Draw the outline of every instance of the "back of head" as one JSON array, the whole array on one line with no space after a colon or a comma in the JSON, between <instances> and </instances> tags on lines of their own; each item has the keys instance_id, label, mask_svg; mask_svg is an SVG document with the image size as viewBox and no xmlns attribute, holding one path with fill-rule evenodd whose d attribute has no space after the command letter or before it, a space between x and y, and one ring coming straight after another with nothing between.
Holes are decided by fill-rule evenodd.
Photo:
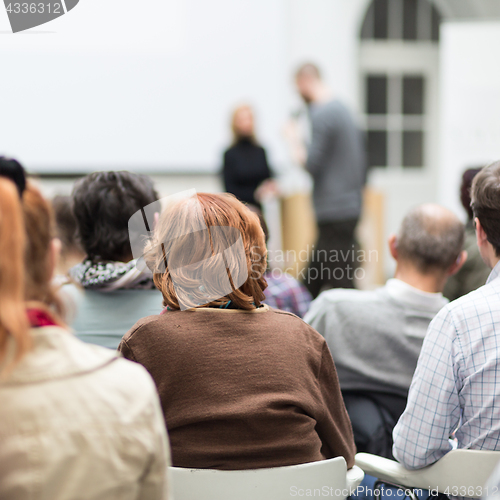
<instances>
[{"instance_id":1,"label":"back of head","mask_svg":"<svg viewBox=\"0 0 500 500\"><path fill-rule=\"evenodd\" d=\"M488 240L494 248L497 256L500 256L500 160L485 167L474 177L471 190L471 204L474 216L478 218L486 234Z\"/></svg>"},{"instance_id":2,"label":"back of head","mask_svg":"<svg viewBox=\"0 0 500 500\"><path fill-rule=\"evenodd\" d=\"M57 195L52 199L51 204L55 219L56 229L56 233L62 244L62 254L73 252L82 252L81 247L77 239L77 223L73 211L73 205L72 198L68 196Z\"/></svg>"},{"instance_id":3,"label":"back of head","mask_svg":"<svg viewBox=\"0 0 500 500\"><path fill-rule=\"evenodd\" d=\"M404 262L411 264L421 273L428 274L435 272L446 272L458 258L462 249L464 241L464 226L452 212L436 204L423 204L410 211L403 220L397 240L397 249L399 258Z\"/></svg>"},{"instance_id":4,"label":"back of head","mask_svg":"<svg viewBox=\"0 0 500 500\"><path fill-rule=\"evenodd\" d=\"M96 261L126 261L132 259L132 253L129 240L128 223L131 216L142 208L158 200L158 195L149 177L124 171L116 172L96 172L85 177L76 183L73 192L73 210L77 223L79 239L84 250L89 258Z\"/></svg>"},{"instance_id":5,"label":"back of head","mask_svg":"<svg viewBox=\"0 0 500 500\"><path fill-rule=\"evenodd\" d=\"M460 189L460 197L462 205L466 211L468 215L469 220L473 220L473 213L471 205L471 188L474 177L479 173L482 167L478 167L474 168L470 168L465 171L462 176L462 181Z\"/></svg>"},{"instance_id":6,"label":"back of head","mask_svg":"<svg viewBox=\"0 0 500 500\"><path fill-rule=\"evenodd\" d=\"M155 230L154 239L146 250L145 259L154 276L155 285L163 294L164 304L172 309L182 309L204 305L225 307L230 300L235 307L249 310L259 306L264 297L263 291L267 285L263 276L266 269L266 252L264 236L258 217L232 195L202 193L175 203L164 211Z\"/></svg>"},{"instance_id":7,"label":"back of head","mask_svg":"<svg viewBox=\"0 0 500 500\"><path fill-rule=\"evenodd\" d=\"M33 301L52 308L56 313L61 313L61 305L51 281L53 269L51 243L54 236L54 221L51 206L38 189L29 182L23 195L23 209L25 225L27 233L26 258L25 299L29 301Z\"/></svg>"},{"instance_id":8,"label":"back of head","mask_svg":"<svg viewBox=\"0 0 500 500\"><path fill-rule=\"evenodd\" d=\"M25 231L19 193L14 183L0 175L0 363L5 359L9 337L15 341L16 355L11 361L16 362L29 349L30 341L24 298L24 280L25 276L24 265ZM13 365L8 365L5 369L6 372Z\"/></svg>"},{"instance_id":9,"label":"back of head","mask_svg":"<svg viewBox=\"0 0 500 500\"><path fill-rule=\"evenodd\" d=\"M26 179L24 169L20 163L16 160L11 158L0 156L0 176L10 179L16 186L18 190L20 196L21 196L26 186Z\"/></svg>"}]
</instances>

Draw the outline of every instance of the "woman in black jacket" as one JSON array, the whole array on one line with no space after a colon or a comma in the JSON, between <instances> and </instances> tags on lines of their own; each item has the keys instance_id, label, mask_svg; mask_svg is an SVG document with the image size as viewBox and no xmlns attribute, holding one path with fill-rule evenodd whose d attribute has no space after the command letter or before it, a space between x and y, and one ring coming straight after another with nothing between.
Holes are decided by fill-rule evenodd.
<instances>
[{"instance_id":1,"label":"woman in black jacket","mask_svg":"<svg viewBox=\"0 0 500 500\"><path fill-rule=\"evenodd\" d=\"M223 178L226 191L236 196L240 201L260 207L259 198L256 194L257 189L269 185L269 180L272 176L267 160L264 148L259 145L255 137L253 110L249 105L243 105L236 108L232 116L233 145L224 153ZM259 193L264 190L259 189Z\"/></svg>"}]
</instances>

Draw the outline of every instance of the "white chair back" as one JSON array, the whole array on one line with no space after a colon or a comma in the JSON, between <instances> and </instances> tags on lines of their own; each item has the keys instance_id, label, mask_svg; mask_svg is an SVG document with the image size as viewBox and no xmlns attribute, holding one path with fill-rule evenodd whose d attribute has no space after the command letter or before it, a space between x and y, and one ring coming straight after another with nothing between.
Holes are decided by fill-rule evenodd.
<instances>
[{"instance_id":1,"label":"white chair back","mask_svg":"<svg viewBox=\"0 0 500 500\"><path fill-rule=\"evenodd\" d=\"M209 469L190 469L170 467L174 500L286 500L302 496L307 497L307 489L311 492L308 496L326 496L340 500L344 500L361 481L364 475L362 471L356 467L346 473L346 463L344 457L338 457L332 459L299 465L273 468L237 471L224 471Z\"/></svg>"},{"instance_id":2,"label":"white chair back","mask_svg":"<svg viewBox=\"0 0 500 500\"><path fill-rule=\"evenodd\" d=\"M480 498L484 492L484 487L489 477L500 460L500 451L491 451L457 449L449 452L442 459L427 467L416 470L408 470L397 462L366 453L357 453L356 458L356 464L366 473L387 482L411 488L432 489L451 496L457 496L473 498Z\"/></svg>"}]
</instances>

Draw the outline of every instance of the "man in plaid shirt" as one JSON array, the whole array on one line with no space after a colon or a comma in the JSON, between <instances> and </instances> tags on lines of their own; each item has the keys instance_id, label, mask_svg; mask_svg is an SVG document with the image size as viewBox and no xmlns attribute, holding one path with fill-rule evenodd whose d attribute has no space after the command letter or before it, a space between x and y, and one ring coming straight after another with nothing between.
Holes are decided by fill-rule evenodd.
<instances>
[{"instance_id":1,"label":"man in plaid shirt","mask_svg":"<svg viewBox=\"0 0 500 500\"><path fill-rule=\"evenodd\" d=\"M452 449L450 437L454 432L458 448L500 450L500 328L500 161L483 168L475 177L472 186L471 195L478 247L485 263L493 269L485 285L453 302L442 309L431 323L427 332L410 389L407 407L394 430L394 456L408 469L419 469L435 462Z\"/></svg>"}]
</instances>

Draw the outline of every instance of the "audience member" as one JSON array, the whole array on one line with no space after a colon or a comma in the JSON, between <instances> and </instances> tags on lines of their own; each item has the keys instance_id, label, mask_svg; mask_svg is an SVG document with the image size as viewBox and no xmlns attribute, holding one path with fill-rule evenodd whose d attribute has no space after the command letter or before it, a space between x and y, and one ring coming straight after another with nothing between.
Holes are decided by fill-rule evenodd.
<instances>
[{"instance_id":1,"label":"audience member","mask_svg":"<svg viewBox=\"0 0 500 500\"><path fill-rule=\"evenodd\" d=\"M0 176L0 499L5 500L62 500L107 498L161 500L167 498L167 479L168 443L157 394L151 378L142 367L122 359L110 350L84 344L70 334L59 319L57 298L51 284L51 276L56 264L58 242L51 235L52 224L50 206L30 183L24 190L24 180L17 184L18 192L11 182Z\"/></svg>"},{"instance_id":2,"label":"audience member","mask_svg":"<svg viewBox=\"0 0 500 500\"><path fill-rule=\"evenodd\" d=\"M77 239L76 224L72 208L72 201L71 197L58 195L53 198L51 203L54 214L56 235L60 242L61 246L60 256L53 281L54 285L58 287L58 294L63 304L64 317L65 323L71 326L77 315L78 311L83 295L81 287L74 284L68 274L69 270L75 265L83 260L85 255Z\"/></svg>"},{"instance_id":3,"label":"audience member","mask_svg":"<svg viewBox=\"0 0 500 500\"><path fill-rule=\"evenodd\" d=\"M165 309L162 314L143 318L123 338L118 349L125 357L143 364L156 381L171 441L174 466L223 469L248 469L291 465L315 461L337 456L344 456L349 468L353 466L355 449L350 422L344 406L334 365L326 342L316 331L292 314L272 309L261 303L264 299L266 256L264 235L257 216L230 195L200 194L174 204L162 214L145 258L153 272L155 284L163 294ZM223 282L231 285L226 296L217 295ZM220 226L232 230L234 241L220 233ZM228 252L229 248L240 248L242 252Z\"/></svg>"},{"instance_id":4,"label":"audience member","mask_svg":"<svg viewBox=\"0 0 500 500\"><path fill-rule=\"evenodd\" d=\"M123 335L138 319L162 311L162 297L155 288L152 279L136 268L136 261L132 259L132 253L129 239L128 222L131 215L159 199L150 179L146 176L123 172L97 172L87 176L76 183L73 192L73 208L81 244L87 256L84 262L73 267L68 274L85 289L85 294L80 306L78 314L72 326L79 338L85 341L116 349Z\"/></svg>"},{"instance_id":5,"label":"audience member","mask_svg":"<svg viewBox=\"0 0 500 500\"><path fill-rule=\"evenodd\" d=\"M268 285L264 292L266 297L264 302L273 308L292 313L301 318L306 314L312 299L311 295L304 285L294 278L294 277L278 268L273 270L268 269L265 274L265 278Z\"/></svg>"},{"instance_id":6,"label":"audience member","mask_svg":"<svg viewBox=\"0 0 500 500\"><path fill-rule=\"evenodd\" d=\"M464 238L464 226L453 213L438 205L428 204L416 207L404 218L398 236L392 235L389 240L390 251L397 264L394 278L389 280L384 287L371 291L347 290L336 289L323 292L313 303L305 318L308 323L324 336L333 355L346 405L352 422L357 449L392 458L392 430L405 407L409 388L425 334L430 322L442 307L448 303L441 293L447 278L459 270L466 258L465 252L461 252Z\"/></svg>"},{"instance_id":7,"label":"audience member","mask_svg":"<svg viewBox=\"0 0 500 500\"><path fill-rule=\"evenodd\" d=\"M308 63L300 67L296 74L296 82L299 93L307 105L312 129L311 141L307 153L299 154L298 161L303 162L313 179L313 201L319 234L310 262L305 284L314 298L323 290L329 288L354 288L354 273L357 268L355 230L360 215L362 203L362 190L365 182L366 168L363 136L349 111L338 99L334 99L323 82L318 68L314 64ZM343 255L341 259L331 259L332 252Z\"/></svg>"},{"instance_id":8,"label":"audience member","mask_svg":"<svg viewBox=\"0 0 500 500\"><path fill-rule=\"evenodd\" d=\"M264 191L272 186L269 182L272 176L267 160L265 149L258 142L255 135L254 116L252 108L246 104L236 108L233 113L231 125L233 136L233 145L224 153L223 166L223 180L226 191L236 196L240 201L260 207L260 195L256 196L257 190Z\"/></svg>"},{"instance_id":9,"label":"audience member","mask_svg":"<svg viewBox=\"0 0 500 500\"><path fill-rule=\"evenodd\" d=\"M83 261L86 255L81 246L80 242L78 241L77 224L73 211L72 197L68 196L57 195L52 199L51 203L55 218L56 234L61 243L61 252L56 274L62 281L70 269Z\"/></svg>"},{"instance_id":10,"label":"audience member","mask_svg":"<svg viewBox=\"0 0 500 500\"><path fill-rule=\"evenodd\" d=\"M470 190L474 176L482 169L474 168L465 171L462 177L461 191L460 196L462 204L467 213L467 221L465 229L465 237L464 250L466 250L468 255L466 262L458 272L449 279L444 289L444 295L450 300L454 300L484 285L488 277L490 270L481 257L476 240L476 236L473 224L473 214L471 206Z\"/></svg>"},{"instance_id":11,"label":"audience member","mask_svg":"<svg viewBox=\"0 0 500 500\"><path fill-rule=\"evenodd\" d=\"M472 205L479 251L486 264L493 269L485 285L443 308L432 322L426 335L408 396L408 404L394 430L394 456L409 469L422 468L442 458L452 447L449 437L454 432L458 448L493 450L499 450L500 436L500 421L498 410L500 399L500 385L498 377L500 362L500 324L498 320L500 316L500 161L483 168L474 178L471 191Z\"/></svg>"},{"instance_id":12,"label":"audience member","mask_svg":"<svg viewBox=\"0 0 500 500\"><path fill-rule=\"evenodd\" d=\"M308 310L312 299L310 294L303 284L298 281L294 277L278 268L273 270L268 267L264 276L267 283L267 287L264 291L265 297L265 303L271 307L295 314L302 318ZM266 245L269 239L269 232L267 224L261 211L257 208L250 205L247 207L258 216L262 228L264 232Z\"/></svg>"}]
</instances>

